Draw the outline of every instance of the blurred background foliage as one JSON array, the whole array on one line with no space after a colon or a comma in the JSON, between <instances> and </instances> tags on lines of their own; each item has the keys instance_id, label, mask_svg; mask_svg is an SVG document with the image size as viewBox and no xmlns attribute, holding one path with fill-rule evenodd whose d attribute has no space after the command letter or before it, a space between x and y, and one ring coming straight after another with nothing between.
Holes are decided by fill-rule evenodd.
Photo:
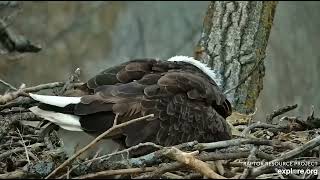
<instances>
[{"instance_id":1,"label":"blurred background foliage","mask_svg":"<svg viewBox=\"0 0 320 180\"><path fill-rule=\"evenodd\" d=\"M128 60L132 58L150 57L159 58L167 58L174 55L193 55L194 48L200 37L203 21L209 2L204 1L184 2L132 2L120 1L72 2L34 2L19 2L20 11L10 20L10 27L16 32L25 36L33 42L40 43L43 49L39 53L33 54L24 54L20 56L12 56L0 55L0 78L16 86L24 83L29 86L56 81L64 81L78 66L81 70L81 79L84 81L99 72L108 67ZM297 103L300 107L291 113L305 117L309 114L313 104L317 115L320 107L319 79L320 75L320 20L320 2L289 2L281 1L278 5L270 37L265 61L266 71L263 90L256 105L257 109L256 118L263 120L266 114L277 108L291 104ZM0 13L2 17L9 15L12 11Z\"/></svg>"}]
</instances>

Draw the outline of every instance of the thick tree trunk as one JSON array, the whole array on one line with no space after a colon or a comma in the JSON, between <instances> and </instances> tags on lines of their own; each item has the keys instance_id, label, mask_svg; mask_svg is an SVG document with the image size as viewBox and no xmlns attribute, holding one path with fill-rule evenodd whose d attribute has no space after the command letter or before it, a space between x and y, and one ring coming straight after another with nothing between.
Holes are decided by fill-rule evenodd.
<instances>
[{"instance_id":1,"label":"thick tree trunk","mask_svg":"<svg viewBox=\"0 0 320 180\"><path fill-rule=\"evenodd\" d=\"M226 1L215 1L210 3L204 22L201 38L196 48L195 57L199 60L208 64L217 74L220 79L217 82L224 92L225 91L235 110L242 113L249 113L255 111L255 103L263 86L263 79L265 70L263 61L265 57L265 53L277 3L272 1L267 2L259 1L234 1L230 2Z\"/></svg>"}]
</instances>

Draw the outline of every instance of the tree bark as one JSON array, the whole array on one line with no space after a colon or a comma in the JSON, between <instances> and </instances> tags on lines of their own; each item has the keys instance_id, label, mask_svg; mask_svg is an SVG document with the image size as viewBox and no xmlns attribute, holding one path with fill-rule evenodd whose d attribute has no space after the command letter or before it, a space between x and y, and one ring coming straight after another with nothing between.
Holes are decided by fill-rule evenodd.
<instances>
[{"instance_id":1,"label":"tree bark","mask_svg":"<svg viewBox=\"0 0 320 180\"><path fill-rule=\"evenodd\" d=\"M252 113L255 109L255 103L263 86L263 78L265 73L265 69L263 61L265 57L265 53L276 8L278 2L270 1L234 1L230 2L226 1L215 1L210 3L204 20L202 34L200 40L197 45L195 53L195 58L205 63L214 70L218 78L217 82L221 89L227 93L227 97L230 101L235 111L242 113Z\"/></svg>"}]
</instances>

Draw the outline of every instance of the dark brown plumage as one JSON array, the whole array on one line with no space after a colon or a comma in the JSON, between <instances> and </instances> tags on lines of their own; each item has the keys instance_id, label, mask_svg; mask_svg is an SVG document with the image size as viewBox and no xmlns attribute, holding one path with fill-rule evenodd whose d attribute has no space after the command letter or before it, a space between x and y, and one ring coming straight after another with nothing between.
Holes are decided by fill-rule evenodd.
<instances>
[{"instance_id":1,"label":"dark brown plumage","mask_svg":"<svg viewBox=\"0 0 320 180\"><path fill-rule=\"evenodd\" d=\"M83 130L91 134L97 135L112 127L115 116L119 112L118 123L122 123L132 119L150 114L154 114L154 120L150 121L141 121L130 125L124 128L108 137L123 143L127 147L136 145L142 142L153 142L164 146L168 146L190 141L196 140L200 142L210 142L231 139L231 133L225 118L232 114L231 106L229 102L213 80L199 69L191 64L184 62L158 61L151 59L136 59L107 69L90 79L81 87L73 91L75 92L80 90L83 95L80 103L72 104L62 108L44 104L39 105L39 109L49 110L76 115L80 117L80 123Z\"/></svg>"}]
</instances>

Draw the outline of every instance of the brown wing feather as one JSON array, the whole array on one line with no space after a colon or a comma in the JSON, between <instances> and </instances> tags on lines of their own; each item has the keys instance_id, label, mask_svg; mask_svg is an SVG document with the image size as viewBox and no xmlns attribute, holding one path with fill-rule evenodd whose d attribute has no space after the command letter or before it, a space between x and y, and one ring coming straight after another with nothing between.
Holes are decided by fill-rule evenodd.
<instances>
[{"instance_id":1,"label":"brown wing feather","mask_svg":"<svg viewBox=\"0 0 320 180\"><path fill-rule=\"evenodd\" d=\"M111 67L101 72L97 75L87 81L86 86L90 89L94 89L100 86L105 85L112 85L123 82L129 82L132 80L137 80L141 78L144 74L145 73L151 71L152 65L157 61L153 59L149 59L145 58L146 59L135 59L121 64L116 66ZM133 75L132 77L130 76Z\"/></svg>"},{"instance_id":2,"label":"brown wing feather","mask_svg":"<svg viewBox=\"0 0 320 180\"><path fill-rule=\"evenodd\" d=\"M175 93L180 92L188 93L187 94L190 99L194 99L206 101L208 104L213 106L217 110L220 115L224 117L228 117L231 113L231 107L230 103L216 85L211 83L202 75L197 73L186 72L182 72L176 71L178 72L169 72L161 78L159 80L158 85L163 88L169 89Z\"/></svg>"}]
</instances>

